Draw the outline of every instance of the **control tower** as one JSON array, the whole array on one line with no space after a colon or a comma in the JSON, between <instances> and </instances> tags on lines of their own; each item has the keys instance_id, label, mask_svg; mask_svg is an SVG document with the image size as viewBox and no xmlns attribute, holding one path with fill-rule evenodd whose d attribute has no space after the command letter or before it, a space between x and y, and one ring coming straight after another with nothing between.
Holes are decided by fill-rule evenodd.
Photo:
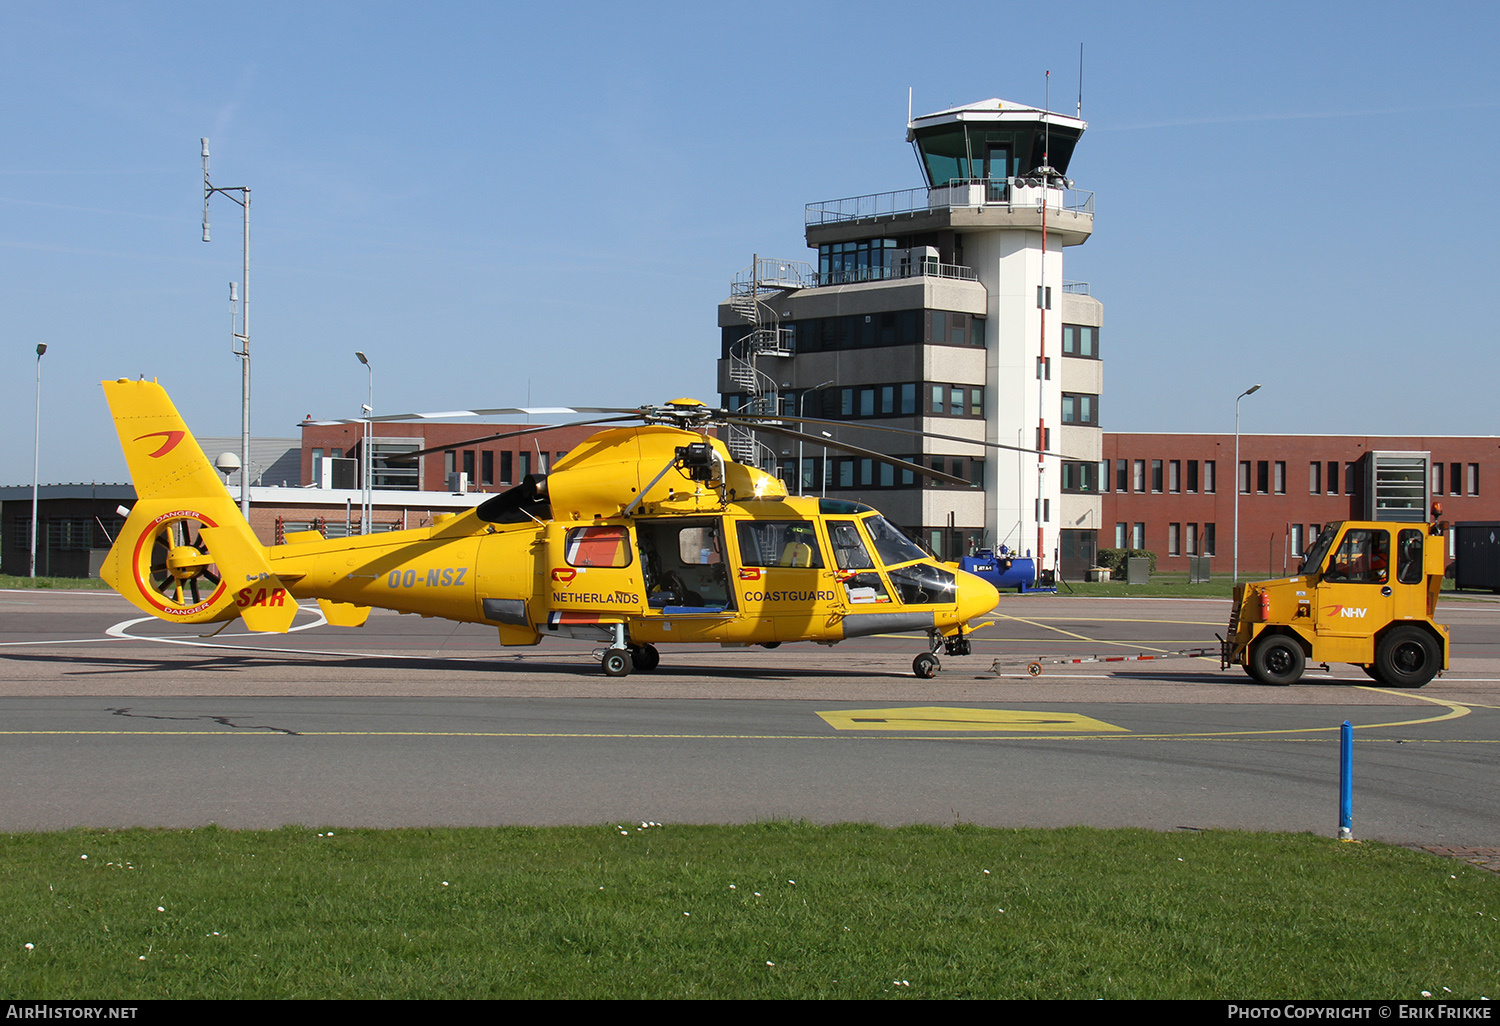
<instances>
[{"instance_id":1,"label":"control tower","mask_svg":"<svg viewBox=\"0 0 1500 1026\"><path fill-rule=\"evenodd\" d=\"M724 335L719 384L726 405L849 421L831 434L841 441L902 457L965 479L968 486L942 483L852 457L795 451L766 435L755 461L776 465L793 491L861 499L879 508L944 558L955 559L982 545L1036 553L1040 564L1075 580L1096 560L1100 511L1100 307L1085 284L1065 281L1064 248L1085 243L1093 228L1093 195L1074 189L1067 170L1086 123L1076 118L994 98L911 119L906 132L926 182L919 188L807 204L806 243L818 253L817 263L760 259L736 277L718 315ZM864 429L874 425L921 429L964 441L926 439ZM972 444L970 439L1050 452L1046 457Z\"/></svg>"}]
</instances>

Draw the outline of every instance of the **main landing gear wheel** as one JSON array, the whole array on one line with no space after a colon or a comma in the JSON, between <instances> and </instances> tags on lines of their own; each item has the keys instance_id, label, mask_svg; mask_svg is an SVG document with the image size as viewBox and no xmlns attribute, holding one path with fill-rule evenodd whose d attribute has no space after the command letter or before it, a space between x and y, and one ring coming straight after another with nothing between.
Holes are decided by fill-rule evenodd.
<instances>
[{"instance_id":1,"label":"main landing gear wheel","mask_svg":"<svg viewBox=\"0 0 1500 1026\"><path fill-rule=\"evenodd\" d=\"M941 664L935 655L928 653L922 653L913 660L913 672L918 678L930 679L936 676Z\"/></svg>"},{"instance_id":2,"label":"main landing gear wheel","mask_svg":"<svg viewBox=\"0 0 1500 1026\"><path fill-rule=\"evenodd\" d=\"M660 655L655 646L648 644L637 646L632 646L630 653L630 659L635 671L650 672L658 667L660 660Z\"/></svg>"},{"instance_id":3,"label":"main landing gear wheel","mask_svg":"<svg viewBox=\"0 0 1500 1026\"><path fill-rule=\"evenodd\" d=\"M606 675L613 677L624 677L630 673L632 661L631 655L626 650L618 649L610 649L602 656L601 667Z\"/></svg>"},{"instance_id":4,"label":"main landing gear wheel","mask_svg":"<svg viewBox=\"0 0 1500 1026\"><path fill-rule=\"evenodd\" d=\"M1305 666L1305 657L1298 642L1286 637L1273 635L1258 642L1252 652L1248 669L1252 677L1264 684L1280 686L1294 684L1302 677Z\"/></svg>"}]
</instances>

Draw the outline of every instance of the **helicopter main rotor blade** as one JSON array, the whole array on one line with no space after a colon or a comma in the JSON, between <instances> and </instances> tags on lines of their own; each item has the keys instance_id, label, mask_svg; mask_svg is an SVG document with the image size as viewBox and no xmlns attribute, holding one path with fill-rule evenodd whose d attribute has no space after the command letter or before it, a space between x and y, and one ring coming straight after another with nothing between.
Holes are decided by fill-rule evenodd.
<instances>
[{"instance_id":1,"label":"helicopter main rotor blade","mask_svg":"<svg viewBox=\"0 0 1500 1026\"><path fill-rule=\"evenodd\" d=\"M774 426L758 425L755 429L851 454L866 457L940 481L968 486L973 483L962 478L926 468L912 462L853 445Z\"/></svg>"},{"instance_id":2,"label":"helicopter main rotor blade","mask_svg":"<svg viewBox=\"0 0 1500 1026\"><path fill-rule=\"evenodd\" d=\"M989 448L1035 454L1072 461L1092 462L1052 451L924 431L871 424L859 421L767 415L765 419L775 422L827 425L858 430L882 431L982 446ZM768 430L758 418L732 415L723 419L727 422L734 423L755 430ZM820 437L818 441L821 445L825 440Z\"/></svg>"},{"instance_id":3,"label":"helicopter main rotor blade","mask_svg":"<svg viewBox=\"0 0 1500 1026\"><path fill-rule=\"evenodd\" d=\"M366 418L352 418L300 421L305 426L331 426L345 424L375 423L418 420L437 420L464 417L499 416L547 416L581 414L639 414L643 411L622 408L576 407L543 407L539 408L506 408L459 410L374 416Z\"/></svg>"},{"instance_id":4,"label":"helicopter main rotor blade","mask_svg":"<svg viewBox=\"0 0 1500 1026\"><path fill-rule=\"evenodd\" d=\"M630 415L601 418L548 425L538 425L524 429L450 443L415 451L389 455L381 457L386 463L403 462L410 462L422 456L463 447L514 437L532 435L563 428L637 420L641 419L639 415Z\"/></svg>"}]
</instances>

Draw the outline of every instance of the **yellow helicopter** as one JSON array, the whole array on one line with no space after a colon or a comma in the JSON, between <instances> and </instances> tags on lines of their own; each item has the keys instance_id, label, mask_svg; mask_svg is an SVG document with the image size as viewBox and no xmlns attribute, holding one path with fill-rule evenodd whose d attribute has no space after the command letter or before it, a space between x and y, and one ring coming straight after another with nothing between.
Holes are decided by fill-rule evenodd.
<instances>
[{"instance_id":1,"label":"yellow helicopter","mask_svg":"<svg viewBox=\"0 0 1500 1026\"><path fill-rule=\"evenodd\" d=\"M550 636L598 641L602 672L615 677L656 668L664 642L776 647L795 640L833 645L845 639L899 631L925 632L928 646L912 662L917 677L932 678L941 667L937 655L969 655L971 622L996 607L999 592L989 582L932 558L871 507L851 501L789 496L781 480L735 461L722 441L704 432L729 416L687 398L634 410L590 410L645 424L604 428L557 461L548 475L536 475L464 512L438 515L429 527L326 540L318 531L289 533L283 545L261 545L164 390L157 382L123 380L102 382L138 497L101 570L104 580L141 610L170 622L200 624L242 619L250 631L287 631L302 599L316 599L327 622L339 626L362 626L373 607L496 626L502 646L531 646ZM958 480L873 451L842 447L934 477Z\"/></svg>"}]
</instances>

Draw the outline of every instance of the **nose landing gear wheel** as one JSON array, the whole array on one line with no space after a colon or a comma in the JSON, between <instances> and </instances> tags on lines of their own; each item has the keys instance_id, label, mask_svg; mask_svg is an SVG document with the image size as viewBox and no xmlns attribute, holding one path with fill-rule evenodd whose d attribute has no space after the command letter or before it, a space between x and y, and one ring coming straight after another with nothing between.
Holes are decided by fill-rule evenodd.
<instances>
[{"instance_id":1,"label":"nose landing gear wheel","mask_svg":"<svg viewBox=\"0 0 1500 1026\"><path fill-rule=\"evenodd\" d=\"M623 677L630 673L632 661L629 652L619 649L611 649L604 654L601 661L601 667L606 675L613 677Z\"/></svg>"},{"instance_id":2,"label":"nose landing gear wheel","mask_svg":"<svg viewBox=\"0 0 1500 1026\"><path fill-rule=\"evenodd\" d=\"M913 660L913 672L918 678L929 679L935 677L940 667L940 662L935 655L928 653L922 653Z\"/></svg>"}]
</instances>

